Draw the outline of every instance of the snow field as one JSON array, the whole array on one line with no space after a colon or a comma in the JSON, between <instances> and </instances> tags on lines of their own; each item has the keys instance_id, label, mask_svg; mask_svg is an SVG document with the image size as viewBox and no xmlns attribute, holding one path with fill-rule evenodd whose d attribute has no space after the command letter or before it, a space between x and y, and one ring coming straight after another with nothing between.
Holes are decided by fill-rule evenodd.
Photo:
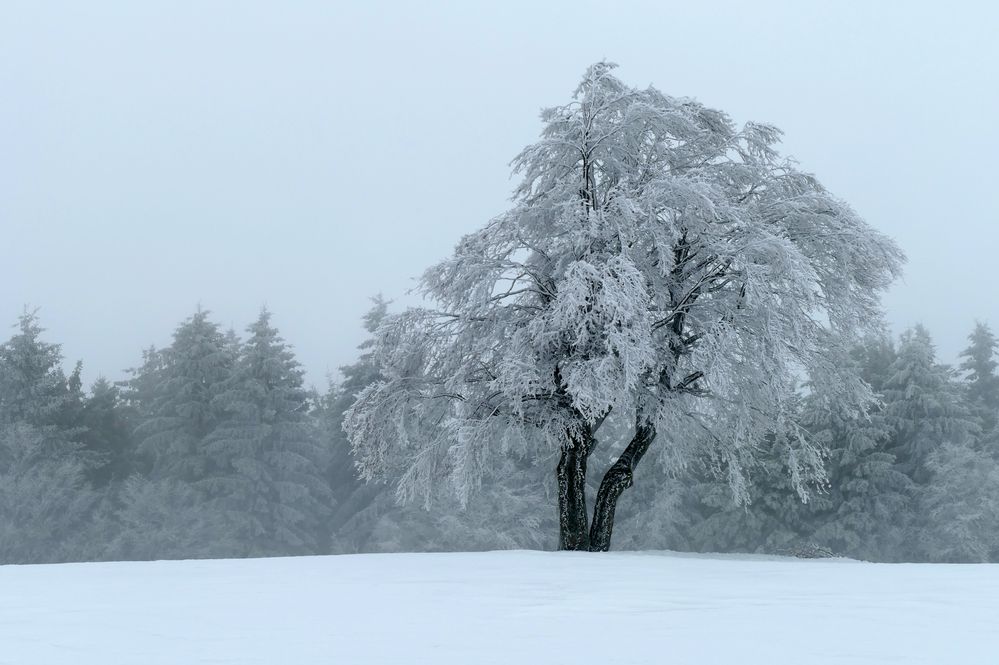
<instances>
[{"instance_id":1,"label":"snow field","mask_svg":"<svg viewBox=\"0 0 999 665\"><path fill-rule=\"evenodd\" d=\"M7 665L217 664L276 665L431 663L438 665L560 663L682 664L953 663L999 663L999 565L870 564L850 561L641 553L582 554L511 551L482 553L361 555L270 559L95 563L34 566L0 566L0 663Z\"/></svg>"}]
</instances>

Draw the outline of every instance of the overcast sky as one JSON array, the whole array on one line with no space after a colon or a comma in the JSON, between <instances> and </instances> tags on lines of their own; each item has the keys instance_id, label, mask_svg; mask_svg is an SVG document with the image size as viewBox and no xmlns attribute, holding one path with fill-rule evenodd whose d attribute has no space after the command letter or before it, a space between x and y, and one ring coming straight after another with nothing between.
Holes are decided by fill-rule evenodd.
<instances>
[{"instance_id":1,"label":"overcast sky","mask_svg":"<svg viewBox=\"0 0 999 665\"><path fill-rule=\"evenodd\" d=\"M509 160L539 133L539 109L566 101L588 63L604 58L618 62L623 80L722 108L736 119L772 122L785 130L785 151L901 245L909 256L905 277L885 300L895 330L923 321L932 330L944 359L953 361L976 317L999 326L997 259L999 120L999 14L994 3L784 2L458 2L53 2L4 0L0 10L0 323L13 323L25 304L38 307L49 340L61 342L68 361L84 359L88 381L101 374L114 378L139 362L142 347L168 345L173 328L201 303L223 324L242 330L266 303L315 383L354 357L368 296L379 292L403 302L414 277L449 252L457 240L509 206Z\"/></svg>"}]
</instances>

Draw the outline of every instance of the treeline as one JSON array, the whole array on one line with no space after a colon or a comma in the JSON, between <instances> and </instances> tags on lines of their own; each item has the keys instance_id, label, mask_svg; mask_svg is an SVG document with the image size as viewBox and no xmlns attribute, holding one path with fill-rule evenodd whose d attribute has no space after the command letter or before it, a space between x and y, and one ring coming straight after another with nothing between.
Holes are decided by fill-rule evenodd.
<instances>
[{"instance_id":1,"label":"treeline","mask_svg":"<svg viewBox=\"0 0 999 665\"><path fill-rule=\"evenodd\" d=\"M265 310L242 336L222 329L201 309L179 325L168 348L147 350L127 381L81 385L79 364L66 376L59 345L45 341L34 313L21 315L13 336L0 346L0 563L135 559L263 556L382 551L554 548L555 515L550 513L554 459L509 458L467 502L444 496L400 506L392 483L359 480L341 424L357 392L380 378L367 344L354 364L344 367L339 381L322 394L306 387L302 369ZM938 362L929 333L918 327L897 340L871 339L842 362L856 363L881 400L867 417L834 411L818 386L803 386L797 411L802 425L827 448L828 483L812 489L805 503L793 492L786 471L788 443L777 440L760 441L767 454L751 474L748 505L735 505L723 462L708 460L674 477L636 484L622 502L616 548L843 555L877 561L999 561L999 379L996 372L996 340L986 325L978 325L957 371ZM379 298L364 323L373 332L387 309ZM601 463L610 463L615 446L608 440ZM660 474L651 464L638 474Z\"/></svg>"},{"instance_id":2,"label":"treeline","mask_svg":"<svg viewBox=\"0 0 999 665\"><path fill-rule=\"evenodd\" d=\"M0 346L0 563L29 563L61 561L301 555L340 552L540 546L532 520L523 517L524 528L480 529L476 510L489 509L480 504L461 509L454 503L433 514L418 507L399 507L390 485L358 480L341 424L355 392L378 376L367 355L342 370L344 380L323 395L305 387L303 371L266 311L240 336L213 323L208 312L200 309L177 327L168 348L147 350L128 380L114 383L102 378L85 390L79 362L67 377L59 345L45 341L35 313L21 315L14 335ZM387 309L379 299L365 321L372 331Z\"/></svg>"},{"instance_id":3,"label":"treeline","mask_svg":"<svg viewBox=\"0 0 999 665\"><path fill-rule=\"evenodd\" d=\"M880 402L865 418L831 409L819 386L805 386L797 412L802 425L826 447L827 483L812 490L804 503L792 492L785 467L786 449L780 441L760 442L768 453L753 476L748 506L733 506L727 481L716 480L725 468L695 468L671 483L660 484L630 505L642 507L628 518L629 541L619 545L707 551L781 553L809 556L837 555L873 561L985 562L999 560L999 378L996 373L996 339L986 325L976 325L958 371L938 362L929 333L921 325L904 333L898 341L871 338L843 362L854 362Z\"/></svg>"}]
</instances>

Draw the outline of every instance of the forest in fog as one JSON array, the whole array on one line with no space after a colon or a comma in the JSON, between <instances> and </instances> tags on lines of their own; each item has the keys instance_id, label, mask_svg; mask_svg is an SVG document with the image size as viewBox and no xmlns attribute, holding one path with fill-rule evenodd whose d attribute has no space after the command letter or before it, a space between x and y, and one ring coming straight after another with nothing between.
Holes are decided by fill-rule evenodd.
<instances>
[{"instance_id":1,"label":"forest in fog","mask_svg":"<svg viewBox=\"0 0 999 665\"><path fill-rule=\"evenodd\" d=\"M918 325L894 339L887 335L881 296L901 273L903 250L778 150L782 132L768 123L737 123L724 112L650 88L635 89L616 77L614 64L602 60L587 68L569 103L543 110L541 138L521 151L511 163L519 179L510 209L460 239L451 255L425 271L416 288L426 305L394 310L379 296L362 322L370 337L324 393L306 385L302 367L267 309L243 330L224 329L202 308L177 325L168 346L144 350L125 380L83 386L81 363L66 375L60 344L47 338L37 312L26 308L0 349L0 562L247 557L359 552L473 550L519 548L602 551L618 549L780 553L806 557L842 556L874 561L999 561L999 382L996 338L985 323L971 329L958 367L941 363L928 330Z\"/></svg>"},{"instance_id":2,"label":"forest in fog","mask_svg":"<svg viewBox=\"0 0 999 665\"><path fill-rule=\"evenodd\" d=\"M372 664L495 665L885 665L997 665L999 598L999 316L988 271L999 244L995 154L999 148L999 2L517 2L0 2L0 406L0 665Z\"/></svg>"},{"instance_id":3,"label":"forest in fog","mask_svg":"<svg viewBox=\"0 0 999 665\"><path fill-rule=\"evenodd\" d=\"M400 504L393 481L362 482L341 424L357 393L380 378L368 343L324 393L307 388L293 351L266 310L242 332L223 329L201 308L176 327L169 347L144 350L125 381L81 384L79 362L67 376L59 344L47 338L38 314L26 310L0 349L0 563L292 555L361 552L555 548L554 454L530 458L512 451L466 502L446 495ZM834 412L815 403L805 380L794 408L798 421L824 445L827 480L809 486L805 502L793 488L779 440L762 439L745 501L736 502L725 469L706 461L666 476L649 464L621 503L614 548L848 556L873 561L994 561L999 559L999 379L996 372L996 339L986 324L973 328L957 368L939 362L929 332L919 326L898 337L867 338L849 357L880 399L866 420ZM363 323L372 334L386 315L388 304L378 298ZM599 461L610 462L623 428L609 427Z\"/></svg>"}]
</instances>

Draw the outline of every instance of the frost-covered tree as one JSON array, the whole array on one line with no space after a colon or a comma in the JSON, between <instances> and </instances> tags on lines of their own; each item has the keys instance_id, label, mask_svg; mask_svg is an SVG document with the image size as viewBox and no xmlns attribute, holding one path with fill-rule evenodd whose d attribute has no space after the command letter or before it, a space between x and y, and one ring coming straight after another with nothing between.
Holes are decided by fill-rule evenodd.
<instances>
[{"instance_id":1,"label":"frost-covered tree","mask_svg":"<svg viewBox=\"0 0 999 665\"><path fill-rule=\"evenodd\" d=\"M815 494L809 504L801 508L808 531L807 540L836 554L875 561L897 559L902 552L906 528L911 521L913 494L911 480L896 468L894 455L889 451L892 431L885 416L883 403L879 402L870 408L866 417L858 418L855 414L827 406L820 406L820 399L806 398L802 421L827 451L826 465L828 481L825 491ZM853 364L876 393L880 395L889 379L888 370L895 358L894 348L888 338L874 338L857 347L843 362ZM820 394L824 386L812 385L813 394Z\"/></svg>"},{"instance_id":2,"label":"frost-covered tree","mask_svg":"<svg viewBox=\"0 0 999 665\"><path fill-rule=\"evenodd\" d=\"M888 451L894 454L900 470L918 484L926 484L930 475L928 464L931 453L945 443L965 444L978 432L978 428L964 400L952 369L937 362L934 345L928 331L921 325L902 334L898 349L897 357L889 369L889 377L883 388L885 421L892 433Z\"/></svg>"},{"instance_id":3,"label":"frost-covered tree","mask_svg":"<svg viewBox=\"0 0 999 665\"><path fill-rule=\"evenodd\" d=\"M78 429L73 417L76 412L74 402L79 396L79 367L73 376L77 379L73 385L63 371L60 345L46 342L42 338L43 329L35 312L26 310L19 318L14 335L0 346L0 423L27 423L34 427L48 429L50 436L56 429L71 439Z\"/></svg>"},{"instance_id":4,"label":"frost-covered tree","mask_svg":"<svg viewBox=\"0 0 999 665\"><path fill-rule=\"evenodd\" d=\"M725 471L736 496L744 498L757 443L770 435L786 450L792 485L800 492L822 471L819 453L788 412L801 370L830 386L829 398L862 410L870 394L858 376L834 362L843 347L879 325L879 296L897 274L903 257L895 245L775 150L781 133L772 126L752 122L738 128L727 115L687 99L629 87L613 75L610 63L598 63L587 70L570 103L543 111L543 137L513 160L522 177L513 208L460 242L452 257L426 271L420 285L432 305L389 316L379 329L375 352L384 378L361 393L345 422L364 477L397 476L401 495L428 497L445 478L461 499L471 494L497 459L515 450L556 455L560 549L607 550L618 500L654 440L665 465L677 467L704 456ZM586 501L587 465L597 445L597 431L611 412L632 423L632 436L600 481L590 521Z\"/></svg>"},{"instance_id":5,"label":"frost-covered tree","mask_svg":"<svg viewBox=\"0 0 999 665\"><path fill-rule=\"evenodd\" d=\"M322 430L328 442L330 453L327 477L336 505L329 526L334 547L339 551L351 551L363 548L381 511L371 509L378 497L386 491L386 484L377 482L364 483L358 476L354 457L343 428L345 414L362 390L382 379L378 366L373 357L373 339L367 338L359 347L360 355L354 363L340 367L341 380L332 386L322 399L317 413ZM372 308L363 316L363 326L369 335L373 335L387 314L389 302L380 295L372 297Z\"/></svg>"},{"instance_id":6,"label":"frost-covered tree","mask_svg":"<svg viewBox=\"0 0 999 665\"><path fill-rule=\"evenodd\" d=\"M957 461L965 447L970 449L979 430L977 420L966 403L964 392L951 368L937 362L933 343L928 331L920 325L901 336L895 360L888 369L888 378L882 391L884 420L890 431L886 450L895 457L897 470L906 475L911 484L910 510L897 513L891 520L905 529L906 538L893 558L905 560L938 558L933 549L935 541L926 537L927 533L938 533L958 526L940 524L936 520L947 519L947 511L939 509L940 488L954 482L955 472L964 463Z\"/></svg>"},{"instance_id":7,"label":"frost-covered tree","mask_svg":"<svg viewBox=\"0 0 999 665\"><path fill-rule=\"evenodd\" d=\"M171 346L161 351L152 351L146 354L143 365L133 376L131 382L131 397L139 411L136 432L139 453L146 459L151 480L170 478L187 482L203 479L208 471L209 460L205 452L205 440L218 424L220 414L215 398L219 395L232 372L233 354L218 326L208 318L208 312L200 309L176 329Z\"/></svg>"},{"instance_id":8,"label":"frost-covered tree","mask_svg":"<svg viewBox=\"0 0 999 665\"><path fill-rule=\"evenodd\" d=\"M965 443L945 443L930 453L927 464L930 474L930 480L923 493L920 507L927 519L928 526L917 534L922 555L932 561L967 562L989 562L999 551L999 464L990 456Z\"/></svg>"},{"instance_id":9,"label":"frost-covered tree","mask_svg":"<svg viewBox=\"0 0 999 665\"><path fill-rule=\"evenodd\" d=\"M997 340L987 324L977 322L973 331L968 337L970 344L961 354L964 359L959 368L966 376L968 397L973 407L981 417L984 431L990 432L995 428L999 417L999 376L996 372L999 363L996 358Z\"/></svg>"},{"instance_id":10,"label":"frost-covered tree","mask_svg":"<svg viewBox=\"0 0 999 665\"><path fill-rule=\"evenodd\" d=\"M354 457L342 427L344 415L361 391L382 378L372 350L373 340L369 338L360 345L361 354L355 363L340 368L342 378L322 400L318 414L331 447L330 482L336 500L331 525L331 548L338 552L383 551L469 550L539 547L546 545L550 515L544 508L547 488L537 469L527 460L508 457L497 461L491 473L483 477L481 490L464 507L451 498L439 502L432 514L420 506L400 505L391 483L360 480L357 476ZM387 302L379 296L373 299L373 306L364 317L364 328L373 335L387 314Z\"/></svg>"},{"instance_id":11,"label":"frost-covered tree","mask_svg":"<svg viewBox=\"0 0 999 665\"><path fill-rule=\"evenodd\" d=\"M98 497L87 485L85 474L86 468L75 445L61 441L54 445L49 431L21 422L0 425L0 563L38 563L85 559L88 551L91 521Z\"/></svg>"},{"instance_id":12,"label":"frost-covered tree","mask_svg":"<svg viewBox=\"0 0 999 665\"><path fill-rule=\"evenodd\" d=\"M43 341L41 327L34 312L25 311L17 322L15 334L0 346L0 563L34 563L82 559L94 553L88 544L97 497L86 481L86 472L95 460L78 443L85 430L81 425L82 393L79 379L80 365L68 378L63 371L60 345Z\"/></svg>"},{"instance_id":13,"label":"frost-covered tree","mask_svg":"<svg viewBox=\"0 0 999 665\"><path fill-rule=\"evenodd\" d=\"M232 557L240 550L228 515L206 504L203 493L189 483L169 478L152 480L135 474L124 481L119 498L120 506L115 514L113 535L108 543L106 557L117 560L134 560Z\"/></svg>"},{"instance_id":14,"label":"frost-covered tree","mask_svg":"<svg viewBox=\"0 0 999 665\"><path fill-rule=\"evenodd\" d=\"M105 487L114 481L122 481L131 473L133 451L129 425L123 409L119 388L102 377L95 381L82 404L80 412L80 423L83 430L79 438L84 448L94 459L93 467L88 474L91 481L96 487Z\"/></svg>"},{"instance_id":15,"label":"frost-covered tree","mask_svg":"<svg viewBox=\"0 0 999 665\"><path fill-rule=\"evenodd\" d=\"M752 466L742 470L751 484L747 487L746 495L740 502L734 502L731 488L725 480L726 469L706 469L692 475L688 506L691 522L688 534L690 548L695 551L708 552L736 552L791 553L803 546L802 504L786 465L788 457L787 443L774 436L767 436L758 445L757 458ZM811 490L809 498L813 501L815 492Z\"/></svg>"},{"instance_id":16,"label":"frost-covered tree","mask_svg":"<svg viewBox=\"0 0 999 665\"><path fill-rule=\"evenodd\" d=\"M321 526L328 514L331 496L323 475L327 455L309 414L309 394L304 387L304 375L292 351L270 322L271 314L266 309L248 329L249 336L243 344L230 377L213 401L220 414L219 423L206 441L205 451L210 461L208 476L200 483L217 509L226 514L246 555L303 554L316 552Z\"/></svg>"}]
</instances>

